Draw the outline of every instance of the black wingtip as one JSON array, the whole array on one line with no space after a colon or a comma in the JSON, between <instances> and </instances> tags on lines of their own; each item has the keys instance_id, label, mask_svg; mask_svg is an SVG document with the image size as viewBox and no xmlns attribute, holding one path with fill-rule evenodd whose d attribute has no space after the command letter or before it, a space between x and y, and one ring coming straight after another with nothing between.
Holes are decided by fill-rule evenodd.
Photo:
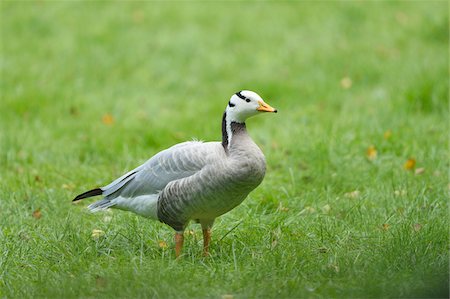
<instances>
[{"instance_id":1,"label":"black wingtip","mask_svg":"<svg viewBox=\"0 0 450 299\"><path fill-rule=\"evenodd\" d=\"M103 191L99 188L95 188L95 189L90 190L81 194L77 196L73 199L73 202L86 198L99 195L102 195Z\"/></svg>"}]
</instances>

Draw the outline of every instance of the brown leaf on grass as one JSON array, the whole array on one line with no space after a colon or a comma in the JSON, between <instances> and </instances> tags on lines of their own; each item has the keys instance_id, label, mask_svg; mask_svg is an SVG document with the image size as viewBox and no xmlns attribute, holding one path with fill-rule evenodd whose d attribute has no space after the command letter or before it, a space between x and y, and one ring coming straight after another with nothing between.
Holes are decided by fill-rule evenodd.
<instances>
[{"instance_id":1,"label":"brown leaf on grass","mask_svg":"<svg viewBox=\"0 0 450 299\"><path fill-rule=\"evenodd\" d=\"M339 273L340 269L338 265L333 263L331 264L330 264L327 266L331 269L332 269L337 273Z\"/></svg>"},{"instance_id":2,"label":"brown leaf on grass","mask_svg":"<svg viewBox=\"0 0 450 299\"><path fill-rule=\"evenodd\" d=\"M71 106L69 110L69 113L74 116L78 115L78 113L79 113L77 108L75 106Z\"/></svg>"},{"instance_id":3,"label":"brown leaf on grass","mask_svg":"<svg viewBox=\"0 0 450 299\"><path fill-rule=\"evenodd\" d=\"M164 241L159 241L158 244L159 247L163 249L166 249L168 246L166 242Z\"/></svg>"},{"instance_id":4,"label":"brown leaf on grass","mask_svg":"<svg viewBox=\"0 0 450 299\"><path fill-rule=\"evenodd\" d=\"M414 231L417 232L421 230L422 229L422 225L418 223L415 223L413 226Z\"/></svg>"},{"instance_id":5,"label":"brown leaf on grass","mask_svg":"<svg viewBox=\"0 0 450 299\"><path fill-rule=\"evenodd\" d=\"M382 225L382 229L385 231L389 230L390 226L389 224L385 223Z\"/></svg>"},{"instance_id":6,"label":"brown leaf on grass","mask_svg":"<svg viewBox=\"0 0 450 299\"><path fill-rule=\"evenodd\" d=\"M360 191L358 190L354 190L356 191L349 192L344 194L345 197L347 198L351 198L355 199L359 197L360 195Z\"/></svg>"},{"instance_id":7,"label":"brown leaf on grass","mask_svg":"<svg viewBox=\"0 0 450 299\"><path fill-rule=\"evenodd\" d=\"M404 196L406 196L407 195L407 191L402 189L403 190L396 190L394 191L394 195L399 197Z\"/></svg>"},{"instance_id":8,"label":"brown leaf on grass","mask_svg":"<svg viewBox=\"0 0 450 299\"><path fill-rule=\"evenodd\" d=\"M36 219L40 219L42 216L41 210L39 208L37 209L34 211L33 210L32 217Z\"/></svg>"},{"instance_id":9,"label":"brown leaf on grass","mask_svg":"<svg viewBox=\"0 0 450 299\"><path fill-rule=\"evenodd\" d=\"M404 169L407 170L412 170L414 169L416 164L416 160L413 158L411 158L407 160L404 164Z\"/></svg>"},{"instance_id":10,"label":"brown leaf on grass","mask_svg":"<svg viewBox=\"0 0 450 299\"><path fill-rule=\"evenodd\" d=\"M103 231L99 229L94 229L92 232L91 237L94 239L98 239L104 235L105 234L104 231Z\"/></svg>"},{"instance_id":11,"label":"brown leaf on grass","mask_svg":"<svg viewBox=\"0 0 450 299\"><path fill-rule=\"evenodd\" d=\"M34 180L35 178L35 182L42 182L42 180L40 176L39 175L35 175Z\"/></svg>"},{"instance_id":12,"label":"brown leaf on grass","mask_svg":"<svg viewBox=\"0 0 450 299\"><path fill-rule=\"evenodd\" d=\"M386 140L390 139L392 135L392 132L389 128L388 130L384 132L383 136L385 140Z\"/></svg>"},{"instance_id":13,"label":"brown leaf on grass","mask_svg":"<svg viewBox=\"0 0 450 299\"><path fill-rule=\"evenodd\" d=\"M271 246L271 250L272 250L277 246L278 242L278 241L276 238L272 240Z\"/></svg>"},{"instance_id":14,"label":"brown leaf on grass","mask_svg":"<svg viewBox=\"0 0 450 299\"><path fill-rule=\"evenodd\" d=\"M420 175L424 173L425 172L425 168L421 167L422 168L417 168L415 171L415 175Z\"/></svg>"},{"instance_id":15,"label":"brown leaf on grass","mask_svg":"<svg viewBox=\"0 0 450 299\"><path fill-rule=\"evenodd\" d=\"M283 205L280 201L278 208L279 211L285 212L289 211L289 208L288 208L284 206Z\"/></svg>"},{"instance_id":16,"label":"brown leaf on grass","mask_svg":"<svg viewBox=\"0 0 450 299\"><path fill-rule=\"evenodd\" d=\"M61 187L66 190L73 191L75 187L75 185L71 183L67 183L69 184L62 184L62 186Z\"/></svg>"},{"instance_id":17,"label":"brown leaf on grass","mask_svg":"<svg viewBox=\"0 0 450 299\"><path fill-rule=\"evenodd\" d=\"M108 113L104 114L102 118L102 122L106 125L112 125L114 123L114 119L112 115Z\"/></svg>"},{"instance_id":18,"label":"brown leaf on grass","mask_svg":"<svg viewBox=\"0 0 450 299\"><path fill-rule=\"evenodd\" d=\"M341 78L340 84L343 89L347 89L351 88L352 84L352 80L348 76Z\"/></svg>"},{"instance_id":19,"label":"brown leaf on grass","mask_svg":"<svg viewBox=\"0 0 450 299\"><path fill-rule=\"evenodd\" d=\"M316 211L315 208L314 208L310 206L306 206L300 213L311 213L311 214L315 212Z\"/></svg>"},{"instance_id":20,"label":"brown leaf on grass","mask_svg":"<svg viewBox=\"0 0 450 299\"><path fill-rule=\"evenodd\" d=\"M372 145L370 146L369 146L366 152L366 155L369 160L375 160L377 157L377 152L376 148Z\"/></svg>"},{"instance_id":21,"label":"brown leaf on grass","mask_svg":"<svg viewBox=\"0 0 450 299\"><path fill-rule=\"evenodd\" d=\"M325 204L327 205L324 205L321 209L323 213L328 214L330 211L331 210L331 206L329 204Z\"/></svg>"},{"instance_id":22,"label":"brown leaf on grass","mask_svg":"<svg viewBox=\"0 0 450 299\"><path fill-rule=\"evenodd\" d=\"M310 213L314 213L316 211L314 207L307 206L306 208L305 206L305 210Z\"/></svg>"}]
</instances>

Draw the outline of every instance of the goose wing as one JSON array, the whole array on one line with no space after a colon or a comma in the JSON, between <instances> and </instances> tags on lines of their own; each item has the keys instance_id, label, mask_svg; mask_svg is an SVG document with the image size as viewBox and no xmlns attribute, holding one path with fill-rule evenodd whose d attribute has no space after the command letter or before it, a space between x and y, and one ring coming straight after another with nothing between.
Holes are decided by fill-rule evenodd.
<instances>
[{"instance_id":1,"label":"goose wing","mask_svg":"<svg viewBox=\"0 0 450 299\"><path fill-rule=\"evenodd\" d=\"M162 190L166 185L172 181L191 176L199 171L206 166L214 164L227 156L219 142L209 142L205 143L197 141L191 141L178 144L158 153L142 165L122 176L110 184L102 188L103 194L106 198L110 200L119 196L125 198L129 198L147 194L154 194Z\"/></svg>"}]
</instances>

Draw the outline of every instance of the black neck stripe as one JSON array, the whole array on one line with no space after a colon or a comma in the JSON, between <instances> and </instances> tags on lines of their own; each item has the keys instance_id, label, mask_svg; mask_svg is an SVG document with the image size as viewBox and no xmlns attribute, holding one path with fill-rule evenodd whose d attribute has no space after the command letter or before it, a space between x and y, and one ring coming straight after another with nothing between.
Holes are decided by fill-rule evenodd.
<instances>
[{"instance_id":1,"label":"black neck stripe","mask_svg":"<svg viewBox=\"0 0 450 299\"><path fill-rule=\"evenodd\" d=\"M228 136L226 120L227 115L226 112L224 112L222 122L222 145L225 151L227 152L228 150Z\"/></svg>"}]
</instances>

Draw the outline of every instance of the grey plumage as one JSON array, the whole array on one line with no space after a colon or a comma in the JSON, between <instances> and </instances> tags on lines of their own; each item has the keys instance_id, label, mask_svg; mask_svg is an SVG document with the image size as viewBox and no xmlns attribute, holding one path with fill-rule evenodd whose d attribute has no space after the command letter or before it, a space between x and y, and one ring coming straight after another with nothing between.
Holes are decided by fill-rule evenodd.
<instances>
[{"instance_id":1,"label":"grey plumage","mask_svg":"<svg viewBox=\"0 0 450 299\"><path fill-rule=\"evenodd\" d=\"M187 222L192 219L207 223L213 221L217 217L227 212L242 202L252 190L260 184L264 176L266 167L264 155L248 135L244 124L235 124L233 130L233 136L228 155L223 154L224 150L220 143L211 143L221 154L199 171L191 176L171 182L163 189L159 197L157 210L159 219L171 226L176 230L182 230Z\"/></svg>"},{"instance_id":2,"label":"grey plumage","mask_svg":"<svg viewBox=\"0 0 450 299\"><path fill-rule=\"evenodd\" d=\"M277 111L268 105L255 93L248 91L242 91L237 95L233 95L227 107L222 120L222 142L208 142L192 141L178 144L158 153L142 165L122 176L106 186L88 191L76 197L73 201L88 197L102 194L104 198L87 207L94 212L110 208L116 208L131 211L143 216L159 220L169 225L177 231L182 232L190 220L195 220L201 223L203 227L211 227L215 218L229 211L241 203L253 189L257 187L263 180L266 169L265 157L259 148L248 135L244 121L248 116L256 115L258 111L275 112Z\"/></svg>"}]
</instances>

